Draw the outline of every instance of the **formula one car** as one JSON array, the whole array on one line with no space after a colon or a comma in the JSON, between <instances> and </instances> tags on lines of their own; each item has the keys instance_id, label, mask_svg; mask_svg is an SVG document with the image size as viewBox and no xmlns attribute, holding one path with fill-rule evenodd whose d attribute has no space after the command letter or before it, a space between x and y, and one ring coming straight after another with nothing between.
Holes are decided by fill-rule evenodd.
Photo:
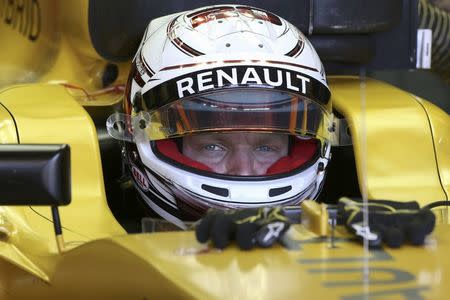
<instances>
[{"instance_id":1,"label":"formula one car","mask_svg":"<svg viewBox=\"0 0 450 300\"><path fill-rule=\"evenodd\" d=\"M0 299L185 299L292 299L296 298L359 299L385 298L406 299L445 299L450 291L450 260L447 256L450 246L447 206L436 208L437 226L423 247L407 245L397 249L366 250L341 227L327 229L333 236L324 236L300 224L293 225L287 242L270 248L242 251L233 246L221 251L198 243L192 231L141 232L140 221L132 223L122 191L120 145L109 137L105 128L106 117L121 109L123 91L132 56L147 24L151 18L199 6L195 1L154 3L147 1L69 1L0 1L0 34L2 49L0 56L0 234ZM437 201L448 202L450 189L450 119L448 113L449 88L430 73L398 71L416 67L417 59L427 59L426 55L416 56L417 1L328 1L318 2L285 0L276 2L259 1L257 5L285 16L308 34L325 62L332 94L335 112L349 127L342 128L353 144L334 149L321 202L334 204L342 196L359 197L365 194L371 199L415 200L424 205ZM380 78L387 73L371 72L378 68L395 68L405 81L430 75L441 94L426 100L426 88L414 94L371 76Z\"/></svg>"}]
</instances>

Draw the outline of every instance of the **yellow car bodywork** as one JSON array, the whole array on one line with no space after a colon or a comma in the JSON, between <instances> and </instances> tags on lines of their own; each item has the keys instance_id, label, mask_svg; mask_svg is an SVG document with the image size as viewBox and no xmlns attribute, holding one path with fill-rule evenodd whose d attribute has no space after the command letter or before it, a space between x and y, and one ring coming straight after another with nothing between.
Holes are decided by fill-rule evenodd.
<instances>
[{"instance_id":1,"label":"yellow car bodywork","mask_svg":"<svg viewBox=\"0 0 450 300\"><path fill-rule=\"evenodd\" d=\"M28 1L26 11L35 11L34 3L39 3L39 39L35 23L26 24L5 5L2 17L9 16L12 22L0 24L0 35L3 40L0 61L0 143L42 144L49 143L68 143L71 149L72 203L60 209L66 250L59 254L54 235L50 208L38 206L14 207L0 207L0 299L231 299L287 299L304 298L351 299L370 298L446 299L450 291L450 260L447 256L450 246L447 208L437 211L439 223L425 247L406 247L365 252L361 245L351 240L342 228L337 229L335 242L317 236L296 224L291 232L289 246L243 252L233 246L222 252L197 244L192 231L143 234L127 234L111 213L106 199L97 134L92 119L84 108L88 106L107 106L121 103L121 94L101 87L99 76L107 63L95 51L90 42L87 27L87 1L66 1ZM330 76L329 80L335 109L344 116L350 126L360 186L373 199L416 200L422 205L439 200L448 200L450 185L450 122L447 114L429 102L380 81L349 76ZM128 74L128 63L121 63L115 85L123 84Z\"/></svg>"}]
</instances>

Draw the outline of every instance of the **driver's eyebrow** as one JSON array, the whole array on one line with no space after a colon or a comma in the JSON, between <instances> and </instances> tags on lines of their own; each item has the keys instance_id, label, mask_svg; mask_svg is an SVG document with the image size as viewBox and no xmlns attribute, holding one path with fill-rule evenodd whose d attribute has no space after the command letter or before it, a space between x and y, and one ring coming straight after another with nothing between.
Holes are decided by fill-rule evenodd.
<instances>
[{"instance_id":1,"label":"driver's eyebrow","mask_svg":"<svg viewBox=\"0 0 450 300\"><path fill-rule=\"evenodd\" d=\"M205 137L200 137L194 141L196 142L194 143L203 144L207 144L222 143L226 143L227 139L223 137L219 136L209 136Z\"/></svg>"}]
</instances>

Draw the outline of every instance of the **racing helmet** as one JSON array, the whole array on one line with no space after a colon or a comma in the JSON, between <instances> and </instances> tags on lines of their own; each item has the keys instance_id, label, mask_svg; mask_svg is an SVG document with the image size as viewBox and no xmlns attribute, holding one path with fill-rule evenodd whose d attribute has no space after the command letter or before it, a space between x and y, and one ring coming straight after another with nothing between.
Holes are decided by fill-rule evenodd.
<instances>
[{"instance_id":1,"label":"racing helmet","mask_svg":"<svg viewBox=\"0 0 450 300\"><path fill-rule=\"evenodd\" d=\"M262 9L240 5L216 5L154 19L148 26L133 61L124 99L125 122L129 126L121 132L125 145L124 157L139 195L147 206L162 217L180 227L185 228L184 221L199 219L208 208L229 209L276 205L295 205L306 199L314 199L320 191L329 159L333 121L330 93L321 61L309 41L297 28L281 17ZM289 134L289 153L270 166L265 175L245 176L216 173L204 165L185 156L179 146L178 141L187 135L232 132L251 132ZM108 129L112 128L118 117L109 121Z\"/></svg>"}]
</instances>

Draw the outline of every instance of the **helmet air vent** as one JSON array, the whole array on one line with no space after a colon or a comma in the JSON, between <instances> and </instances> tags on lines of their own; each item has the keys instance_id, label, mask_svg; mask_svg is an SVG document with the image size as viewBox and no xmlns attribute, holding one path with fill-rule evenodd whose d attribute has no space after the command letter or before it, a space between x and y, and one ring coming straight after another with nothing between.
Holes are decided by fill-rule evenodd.
<instances>
[{"instance_id":1,"label":"helmet air vent","mask_svg":"<svg viewBox=\"0 0 450 300\"><path fill-rule=\"evenodd\" d=\"M211 193L218 195L218 196L227 197L229 196L229 190L224 188L217 187L204 184L202 184L201 187L204 190Z\"/></svg>"},{"instance_id":2,"label":"helmet air vent","mask_svg":"<svg viewBox=\"0 0 450 300\"><path fill-rule=\"evenodd\" d=\"M269 190L269 197L273 197L278 196L287 192L291 190L292 190L292 186L287 186L283 187L275 188Z\"/></svg>"}]
</instances>

